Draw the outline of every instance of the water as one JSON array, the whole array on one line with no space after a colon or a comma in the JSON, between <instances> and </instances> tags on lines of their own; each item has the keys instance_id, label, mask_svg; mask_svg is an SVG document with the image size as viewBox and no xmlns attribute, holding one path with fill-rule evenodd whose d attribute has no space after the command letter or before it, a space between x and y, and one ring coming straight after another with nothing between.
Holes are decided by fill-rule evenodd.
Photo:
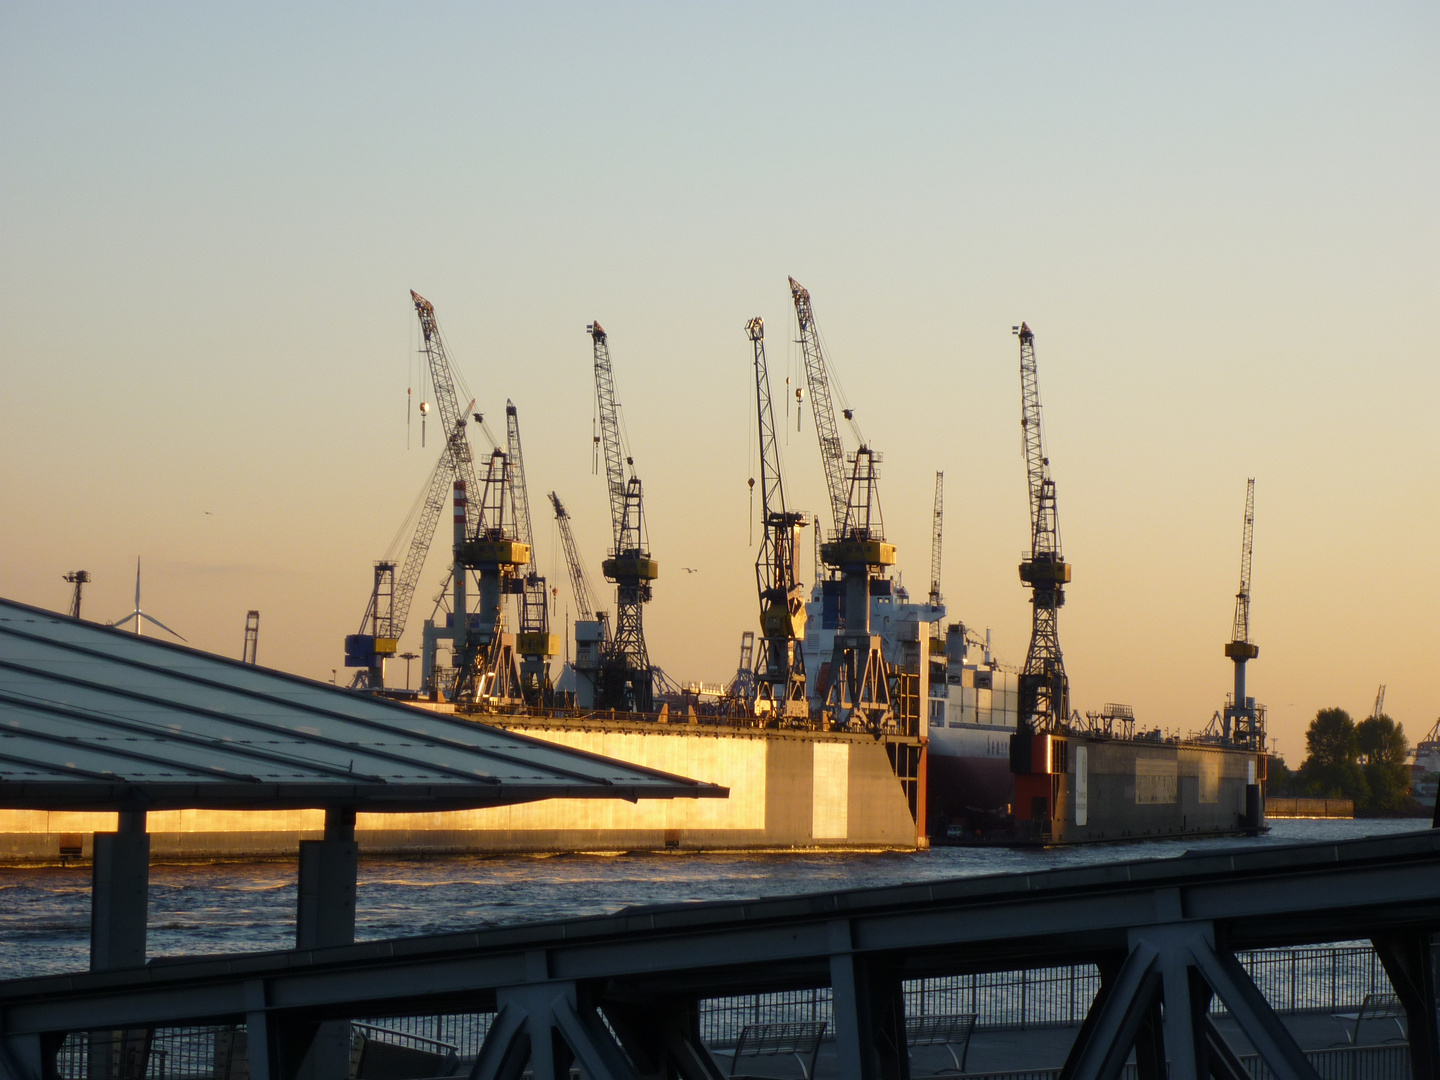
<instances>
[{"instance_id":1,"label":"water","mask_svg":"<svg viewBox=\"0 0 1440 1080\"><path fill-rule=\"evenodd\" d=\"M952 848L910 853L834 854L672 853L668 854L450 857L424 860L361 860L356 937L366 939L433 934L473 928L612 912L632 905L769 896L905 883L941 878L1078 866L1202 851L1391 834L1423 828L1421 820L1276 821L1267 837L1138 842L1042 851ZM150 955L209 954L281 949L293 946L296 866L289 861L207 865L156 865L151 870L149 934ZM89 868L0 869L0 979L81 969L88 965Z\"/></svg>"}]
</instances>

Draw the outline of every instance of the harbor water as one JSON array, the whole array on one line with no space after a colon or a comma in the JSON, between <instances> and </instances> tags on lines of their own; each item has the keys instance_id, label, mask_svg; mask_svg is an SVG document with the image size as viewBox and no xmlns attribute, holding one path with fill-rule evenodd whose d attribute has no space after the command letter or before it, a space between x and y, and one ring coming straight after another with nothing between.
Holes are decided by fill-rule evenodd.
<instances>
[{"instance_id":1,"label":"harbor water","mask_svg":"<svg viewBox=\"0 0 1440 1080\"><path fill-rule=\"evenodd\" d=\"M913 852L839 853L728 853L451 857L422 860L361 860L356 935L361 940L440 933L491 926L614 912L630 906L854 889L960 876L1029 871L1287 843L1340 840L1416 830L1428 824L1419 820L1284 820L1263 837L1139 842L1040 850L945 848ZM149 951L152 956L211 954L281 949L293 946L296 874L294 861L156 865L150 875ZM0 868L0 979L84 969L88 963L90 869L86 866Z\"/></svg>"}]
</instances>

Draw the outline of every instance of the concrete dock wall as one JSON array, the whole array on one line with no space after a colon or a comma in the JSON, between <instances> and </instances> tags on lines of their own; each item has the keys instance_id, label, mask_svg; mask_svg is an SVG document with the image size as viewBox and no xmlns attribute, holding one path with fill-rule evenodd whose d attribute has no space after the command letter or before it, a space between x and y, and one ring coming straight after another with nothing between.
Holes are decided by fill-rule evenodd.
<instances>
[{"instance_id":1,"label":"concrete dock wall","mask_svg":"<svg viewBox=\"0 0 1440 1080\"><path fill-rule=\"evenodd\" d=\"M456 812L357 815L357 839L365 853L393 855L459 853L838 848L915 848L918 833L901 784L890 766L885 743L866 735L714 728L615 721L505 721L505 728L562 745L730 787L730 798L657 800L565 799ZM322 811L155 811L147 817L153 859L294 857L300 839L319 839L324 828ZM91 857L91 833L114 830L116 814L0 810L0 861L29 862Z\"/></svg>"}]
</instances>

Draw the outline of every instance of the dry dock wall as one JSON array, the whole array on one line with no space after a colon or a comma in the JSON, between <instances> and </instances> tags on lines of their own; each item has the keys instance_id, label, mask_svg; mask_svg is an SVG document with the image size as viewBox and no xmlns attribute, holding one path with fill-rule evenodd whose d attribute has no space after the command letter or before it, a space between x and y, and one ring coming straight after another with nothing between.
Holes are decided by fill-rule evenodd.
<instances>
[{"instance_id":1,"label":"dry dock wall","mask_svg":"<svg viewBox=\"0 0 1440 1080\"><path fill-rule=\"evenodd\" d=\"M644 723L505 720L505 728L555 743L729 787L729 799L644 800L636 804L610 799L555 800L459 812L357 815L357 838L364 852L394 855L464 853L823 848L915 848L919 841L906 796L890 765L885 744L867 735L730 729ZM294 857L299 839L319 839L323 828L322 811L156 811L147 817L154 859ZM0 861L42 861L91 856L91 833L115 830L115 814L0 810Z\"/></svg>"},{"instance_id":2,"label":"dry dock wall","mask_svg":"<svg viewBox=\"0 0 1440 1080\"><path fill-rule=\"evenodd\" d=\"M1246 804L1245 787L1256 779L1257 755L1252 752L1189 744L1070 737L1064 771L1056 775L1056 804L1052 838L1058 842L1080 842L1183 835L1236 833L1243 827Z\"/></svg>"}]
</instances>

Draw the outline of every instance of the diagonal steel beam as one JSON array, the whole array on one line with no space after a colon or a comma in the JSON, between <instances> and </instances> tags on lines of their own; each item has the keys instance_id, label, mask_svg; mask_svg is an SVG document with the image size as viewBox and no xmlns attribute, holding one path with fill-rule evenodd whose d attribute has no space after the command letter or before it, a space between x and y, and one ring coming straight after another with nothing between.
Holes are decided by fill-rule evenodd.
<instances>
[{"instance_id":1,"label":"diagonal steel beam","mask_svg":"<svg viewBox=\"0 0 1440 1080\"><path fill-rule=\"evenodd\" d=\"M1189 944L1195 968L1225 1004L1276 1080L1320 1080L1319 1075L1244 969L1230 952L1217 950L1207 941L1197 935Z\"/></svg>"},{"instance_id":2,"label":"diagonal steel beam","mask_svg":"<svg viewBox=\"0 0 1440 1080\"><path fill-rule=\"evenodd\" d=\"M1116 975L1110 989L1096 1000L1058 1080L1116 1080L1161 989L1162 975L1159 951L1147 941L1140 941L1132 949Z\"/></svg>"}]
</instances>

